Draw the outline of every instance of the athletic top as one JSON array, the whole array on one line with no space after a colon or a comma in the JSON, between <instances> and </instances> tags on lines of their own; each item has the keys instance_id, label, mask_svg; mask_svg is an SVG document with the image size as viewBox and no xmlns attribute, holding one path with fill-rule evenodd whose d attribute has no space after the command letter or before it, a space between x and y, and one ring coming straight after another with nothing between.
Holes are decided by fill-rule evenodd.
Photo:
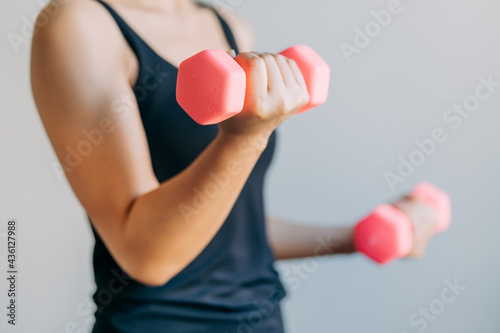
<instances>
[{"instance_id":1,"label":"athletic top","mask_svg":"<svg viewBox=\"0 0 500 333\"><path fill-rule=\"evenodd\" d=\"M91 224L95 239L93 262L96 290L92 297L97 306L93 333L194 333L198 332L211 333L276 333L283 332L279 302L286 294L273 266L274 258L266 239L263 200L263 181L274 152L276 134L273 133L266 148L256 164L224 224L203 251L185 268L163 286L155 287L147 286L129 277L118 265ZM153 169L159 182L164 182L185 169L205 149L218 133L217 125L200 126L188 116L176 102L176 86L177 68L162 58L142 39L128 25L107 3L97 0L107 9L116 22L138 59L139 65L139 75L133 89L148 142ZM202 204L224 181L223 175L213 175L215 187L200 189L198 197L199 203L190 208L203 215ZM213 8L209 7L218 18L231 47L238 53L238 48L229 26Z\"/></svg>"}]
</instances>

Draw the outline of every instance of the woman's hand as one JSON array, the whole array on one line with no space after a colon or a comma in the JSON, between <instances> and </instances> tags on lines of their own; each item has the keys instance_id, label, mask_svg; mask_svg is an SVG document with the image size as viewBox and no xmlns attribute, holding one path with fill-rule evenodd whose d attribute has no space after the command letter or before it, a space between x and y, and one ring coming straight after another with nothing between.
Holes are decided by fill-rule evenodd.
<instances>
[{"instance_id":1,"label":"woman's hand","mask_svg":"<svg viewBox=\"0 0 500 333\"><path fill-rule=\"evenodd\" d=\"M234 58L246 73L246 91L243 109L239 114L219 124L220 130L225 133L247 136L257 136L267 138L278 125L309 102L309 96L303 76L295 62L281 55L265 53L246 52L238 55Z\"/></svg>"},{"instance_id":2,"label":"woman's hand","mask_svg":"<svg viewBox=\"0 0 500 333\"><path fill-rule=\"evenodd\" d=\"M436 233L438 222L438 216L434 207L428 203L409 195L411 196L406 196L393 203L394 206L409 216L412 222L414 231L413 234L413 248L407 257L418 258L424 255L427 244L432 236Z\"/></svg>"}]
</instances>

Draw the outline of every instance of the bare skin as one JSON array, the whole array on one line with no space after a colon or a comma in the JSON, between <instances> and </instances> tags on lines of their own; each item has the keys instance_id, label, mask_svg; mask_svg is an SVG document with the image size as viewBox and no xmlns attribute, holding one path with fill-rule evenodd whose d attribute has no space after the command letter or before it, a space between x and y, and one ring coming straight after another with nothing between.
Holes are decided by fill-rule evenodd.
<instances>
[{"instance_id":1,"label":"bare skin","mask_svg":"<svg viewBox=\"0 0 500 333\"><path fill-rule=\"evenodd\" d=\"M277 258L282 259L290 259L314 256L338 254L347 254L356 252L354 240L354 228L351 226L337 226L333 227L323 226L311 226L295 223L274 217L269 217L267 227L271 245ZM408 256L410 258L419 258L424 255L427 244L435 233L438 223L436 211L432 206L425 202L411 196L405 196L391 204L409 216L412 222L413 228L413 247Z\"/></svg>"},{"instance_id":2,"label":"bare skin","mask_svg":"<svg viewBox=\"0 0 500 333\"><path fill-rule=\"evenodd\" d=\"M37 27L32 44L31 80L34 97L41 118L59 160L65 166L68 147L75 149L84 138L81 131L101 128L105 118L113 129L75 168L65 170L70 185L117 263L134 279L148 285L163 285L179 272L203 250L222 225L259 157L266 146L269 136L278 125L308 102L308 95L302 76L294 62L279 55L251 53L253 39L250 29L238 18L226 14L242 52L235 59L247 73L247 89L243 112L220 124L218 136L189 167L172 179L159 183L153 173L148 147L136 102L130 106L130 115L122 119L113 111L113 104L124 96L134 96L132 89L138 74L138 61L107 11L95 1L72 0L62 4L58 12L52 15L48 23ZM157 53L174 65L203 49L213 48L229 50L229 46L218 21L209 10L201 8L186 0L113 0L108 2ZM179 207L193 204L196 189L202 189L212 181L208 173L226 170L230 165L237 170L228 183L203 211L186 219ZM322 229L301 227L287 233L286 241L274 233L283 228L271 228L270 243L279 258L308 255L308 241L301 239L301 251L290 254L287 249L293 247L307 228L311 241ZM339 242L347 244L345 252L349 252L352 236L349 230L331 228Z\"/></svg>"}]
</instances>

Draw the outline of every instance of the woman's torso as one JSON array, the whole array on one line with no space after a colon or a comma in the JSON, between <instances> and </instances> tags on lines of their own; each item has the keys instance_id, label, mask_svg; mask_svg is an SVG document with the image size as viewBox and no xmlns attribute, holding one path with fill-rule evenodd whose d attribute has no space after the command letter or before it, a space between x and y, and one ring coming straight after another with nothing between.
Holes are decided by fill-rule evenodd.
<instances>
[{"instance_id":1,"label":"woman's torso","mask_svg":"<svg viewBox=\"0 0 500 333\"><path fill-rule=\"evenodd\" d=\"M262 190L265 174L273 155L275 144L275 134L273 134L266 149L257 163L227 219L216 235L208 245L189 265L162 287L149 287L129 278L115 262L94 229L95 243L93 262L97 288L94 297L97 307L94 333L131 332L170 332L174 333L187 332L282 332L279 301L285 294L276 272L273 268L273 258L266 239ZM101 2L114 18L137 59L137 71L133 89L148 142L154 172L160 182L166 181L187 167L206 147L216 137L218 129L216 125L202 126L194 122L178 105L175 98L175 87L177 68L155 52L111 7ZM224 186L225 174L213 175L214 181L212 188L198 189L198 200L189 207L184 207L186 214L203 214L203 205L207 196L214 195L218 186ZM223 19L213 12L230 47L237 50L237 46L231 31Z\"/></svg>"}]
</instances>

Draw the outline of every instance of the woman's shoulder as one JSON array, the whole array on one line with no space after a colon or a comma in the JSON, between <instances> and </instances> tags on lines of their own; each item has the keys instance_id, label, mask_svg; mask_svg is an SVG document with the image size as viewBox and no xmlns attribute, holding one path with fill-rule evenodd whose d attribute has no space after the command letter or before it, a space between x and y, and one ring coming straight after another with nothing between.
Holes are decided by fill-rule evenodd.
<instances>
[{"instance_id":1,"label":"woman's shoulder","mask_svg":"<svg viewBox=\"0 0 500 333\"><path fill-rule=\"evenodd\" d=\"M88 0L51 0L40 12L35 23L32 44L32 56L43 55L51 55L57 62L67 58L79 59L85 54L88 62L94 59L103 62L114 59L120 54L124 43L119 38L115 38L120 32L117 26L103 6L98 1Z\"/></svg>"},{"instance_id":2,"label":"woman's shoulder","mask_svg":"<svg viewBox=\"0 0 500 333\"><path fill-rule=\"evenodd\" d=\"M41 10L37 18L37 24L34 26L38 28L69 22L80 23L83 18L86 22L87 26L90 26L100 22L98 22L100 18L104 17L105 13L103 6L98 1L86 0L51 0Z\"/></svg>"},{"instance_id":3,"label":"woman's shoulder","mask_svg":"<svg viewBox=\"0 0 500 333\"><path fill-rule=\"evenodd\" d=\"M83 39L82 41L89 39L99 40L104 35L113 33L113 22L109 19L109 15L103 5L97 1L89 0L53 0L48 2L38 15L34 27L34 37L39 33L43 33L48 35L55 34L63 38L67 36L73 39Z\"/></svg>"}]
</instances>

